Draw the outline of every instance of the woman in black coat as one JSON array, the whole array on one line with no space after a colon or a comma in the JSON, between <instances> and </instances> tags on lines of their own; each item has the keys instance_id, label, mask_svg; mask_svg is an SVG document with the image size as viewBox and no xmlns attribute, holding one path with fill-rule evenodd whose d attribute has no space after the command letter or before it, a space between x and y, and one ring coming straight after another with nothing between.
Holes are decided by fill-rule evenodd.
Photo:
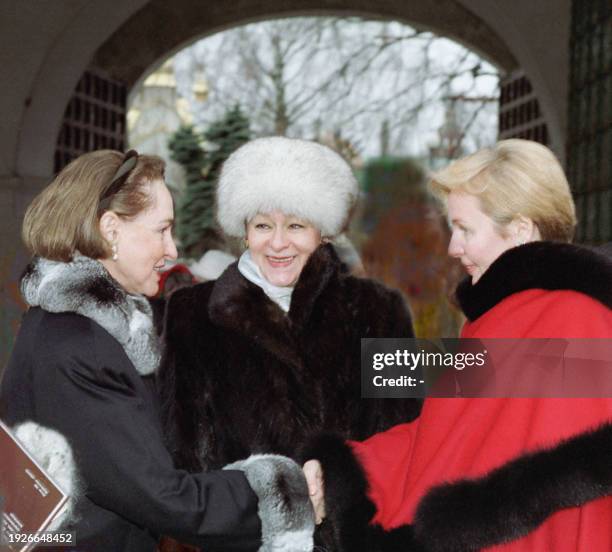
<instances>
[{"instance_id":1,"label":"woman in black coat","mask_svg":"<svg viewBox=\"0 0 612 552\"><path fill-rule=\"evenodd\" d=\"M191 474L175 469L170 455L164 445L157 407L147 381L157 368L160 355L147 298L157 292L160 268L177 256L171 233L173 217L172 199L163 181L163 160L130 152L99 151L84 155L69 164L29 207L24 222L24 240L34 256L20 284L28 307L1 385L0 404L2 417L25 447L51 474L71 500L52 528L76 532L76 549L88 551L154 551L160 534L167 534L204 547L208 551L222 550L253 551L293 533L296 526L312 532L314 521L301 468L290 460L275 457L244 461L223 472ZM264 497L267 485L281 485L293 512L281 512ZM313 538L302 540L308 548Z\"/></svg>"},{"instance_id":2,"label":"woman in black coat","mask_svg":"<svg viewBox=\"0 0 612 552\"><path fill-rule=\"evenodd\" d=\"M273 452L300 459L300 449L308 438L329 430L348 438L363 438L396 424L416 418L421 404L414 400L361 399L360 338L413 336L410 315L400 294L372 281L351 276L327 241L345 228L357 193L357 185L349 166L333 150L312 142L278 137L259 139L242 146L224 164L217 193L218 219L226 234L246 239L247 251L216 280L178 291L171 296L166 313L165 340L166 351L160 374L163 414L170 447L178 467L193 471L216 468L249 454ZM330 512L318 535L329 551L334 549L333 528L335 520Z\"/></svg>"}]
</instances>

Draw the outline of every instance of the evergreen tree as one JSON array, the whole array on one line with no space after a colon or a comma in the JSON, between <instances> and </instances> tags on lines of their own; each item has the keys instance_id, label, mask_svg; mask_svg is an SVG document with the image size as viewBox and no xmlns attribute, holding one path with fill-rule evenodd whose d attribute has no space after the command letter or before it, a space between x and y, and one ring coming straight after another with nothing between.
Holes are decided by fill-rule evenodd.
<instances>
[{"instance_id":1,"label":"evergreen tree","mask_svg":"<svg viewBox=\"0 0 612 552\"><path fill-rule=\"evenodd\" d=\"M249 122L238 105L226 112L222 119L213 123L202 136L198 135L192 127L182 127L170 138L169 145L172 159L184 166L186 174L186 188L182 199L177 207L177 234L183 254L188 257L198 258L208 249L219 247L223 240L215 222L214 214L214 195L216 183L223 163L229 155L250 138Z\"/></svg>"}]
</instances>

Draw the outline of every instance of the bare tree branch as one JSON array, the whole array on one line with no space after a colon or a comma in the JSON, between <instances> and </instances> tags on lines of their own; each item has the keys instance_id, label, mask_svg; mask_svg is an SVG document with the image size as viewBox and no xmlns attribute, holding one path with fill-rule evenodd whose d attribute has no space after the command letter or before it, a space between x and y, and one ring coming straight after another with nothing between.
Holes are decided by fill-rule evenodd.
<instances>
[{"instance_id":1,"label":"bare tree branch","mask_svg":"<svg viewBox=\"0 0 612 552\"><path fill-rule=\"evenodd\" d=\"M472 52L430 33L393 22L365 21L355 18L292 18L253 24L227 31L221 37L208 39L212 47L198 49L205 54L197 61L205 70L210 86L210 98L200 116L203 120L215 118L219 109L239 103L249 112L255 132L262 134L310 135L324 131L341 132L342 136L370 151L385 120L389 135L388 142L397 153L404 150L413 135L422 136L425 145L438 132L434 122L440 119L446 105L474 105L469 117L460 123L465 126L459 146L476 140L471 134L481 121L489 121L489 126L496 124L497 71Z\"/></svg>"}]
</instances>

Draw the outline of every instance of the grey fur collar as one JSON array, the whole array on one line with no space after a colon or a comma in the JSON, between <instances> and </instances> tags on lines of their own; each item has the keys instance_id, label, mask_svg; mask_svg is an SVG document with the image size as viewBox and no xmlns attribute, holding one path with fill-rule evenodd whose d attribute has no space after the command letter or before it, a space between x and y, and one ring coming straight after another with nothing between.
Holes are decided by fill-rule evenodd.
<instances>
[{"instance_id":1,"label":"grey fur collar","mask_svg":"<svg viewBox=\"0 0 612 552\"><path fill-rule=\"evenodd\" d=\"M159 364L160 356L159 345L152 319L152 311L148 300L142 296L128 294L110 275L101 263L90 258L77 254L71 262L66 263L35 257L28 266L21 281L21 292L28 306L37 306L49 312L72 312L86 317L94 321L114 337L122 346L127 356L141 375L153 374Z\"/></svg>"}]
</instances>

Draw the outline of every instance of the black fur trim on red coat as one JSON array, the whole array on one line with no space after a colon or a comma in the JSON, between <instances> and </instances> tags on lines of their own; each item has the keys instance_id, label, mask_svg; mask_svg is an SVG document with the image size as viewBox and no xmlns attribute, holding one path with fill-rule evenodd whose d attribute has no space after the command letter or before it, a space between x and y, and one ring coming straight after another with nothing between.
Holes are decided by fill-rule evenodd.
<instances>
[{"instance_id":1,"label":"black fur trim on red coat","mask_svg":"<svg viewBox=\"0 0 612 552\"><path fill-rule=\"evenodd\" d=\"M582 505L590 501L612 494L612 424L606 424L594 430L569 439L552 448L526 454L479 478L461 480L435 487L426 494L420 502L412 525L406 525L387 531L378 526L360 526L368 515L373 516L373 505L366 495L367 485L363 471L349 446L339 441L331 445L329 435L310 445L305 452L304 459L317 458L323 466L327 515L335 531L339 550L357 552L473 552L482 548L513 541L526 535L559 510Z\"/></svg>"},{"instance_id":2,"label":"black fur trim on red coat","mask_svg":"<svg viewBox=\"0 0 612 552\"><path fill-rule=\"evenodd\" d=\"M326 508L326 517L315 533L315 542L331 542L337 552L426 552L422 545L415 540L413 525L405 525L392 530L386 531L377 525L369 525L375 513L375 504L367 497L368 483L362 467L348 443L335 434L320 434L312 439L301 452L301 462L316 458L320 462L323 470Z\"/></svg>"},{"instance_id":3,"label":"black fur trim on red coat","mask_svg":"<svg viewBox=\"0 0 612 552\"><path fill-rule=\"evenodd\" d=\"M476 284L472 285L470 278L466 278L457 288L456 296L465 315L470 321L474 321L505 298L513 294L530 289L561 290L573 290L587 295L612 309L612 260L590 249L570 244L538 241L513 248L505 252L493 262Z\"/></svg>"},{"instance_id":4,"label":"black fur trim on red coat","mask_svg":"<svg viewBox=\"0 0 612 552\"><path fill-rule=\"evenodd\" d=\"M328 534L325 540L332 539L338 552L353 552L362 550L368 534L368 523L375 513L375 506L367 496L368 483L363 469L345 440L334 434L319 434L308 443L300 454L302 463L310 459L316 459L322 464L326 505L326 519L317 531Z\"/></svg>"},{"instance_id":5,"label":"black fur trim on red coat","mask_svg":"<svg viewBox=\"0 0 612 552\"><path fill-rule=\"evenodd\" d=\"M414 529L417 540L425 544L429 552L463 552L512 541L526 535L540 525L547 517L562 509L579 506L598 498L612 494L612 424L606 424L597 429L569 439L552 448L524 455L481 478L463 480L434 488L421 500L415 516Z\"/></svg>"}]
</instances>

